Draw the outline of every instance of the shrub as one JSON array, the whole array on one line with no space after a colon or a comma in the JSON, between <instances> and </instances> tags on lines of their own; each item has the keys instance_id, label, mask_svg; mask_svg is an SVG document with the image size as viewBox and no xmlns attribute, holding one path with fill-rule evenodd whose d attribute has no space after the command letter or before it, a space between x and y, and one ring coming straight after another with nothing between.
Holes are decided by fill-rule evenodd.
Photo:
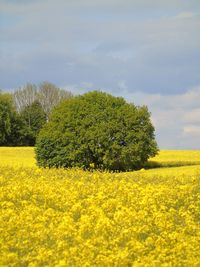
<instances>
[{"instance_id":1,"label":"shrub","mask_svg":"<svg viewBox=\"0 0 200 267\"><path fill-rule=\"evenodd\" d=\"M39 166L48 167L77 167L88 168L92 167L100 169L125 171L142 168L150 156L154 156L157 152L158 148L154 136L154 128L150 120L150 114L145 106L140 107L127 103L122 97L115 97L105 93L97 91L93 91L66 101L65 101L55 108L49 121L40 132L36 142L36 157Z\"/></svg>"}]
</instances>

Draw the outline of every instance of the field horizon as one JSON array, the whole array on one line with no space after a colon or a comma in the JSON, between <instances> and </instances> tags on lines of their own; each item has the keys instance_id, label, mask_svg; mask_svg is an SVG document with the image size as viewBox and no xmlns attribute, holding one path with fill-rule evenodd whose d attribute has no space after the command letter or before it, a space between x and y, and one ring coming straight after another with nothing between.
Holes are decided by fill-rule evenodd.
<instances>
[{"instance_id":1,"label":"field horizon","mask_svg":"<svg viewBox=\"0 0 200 267\"><path fill-rule=\"evenodd\" d=\"M153 170L159 168L172 168L188 166L199 165L200 167L200 150L169 150L163 149L165 150L159 150L158 154L154 157L149 159L147 163L144 167L146 171L147 170ZM34 146L30 146L22 147L24 146L8 147L0 147L0 156L1 164L7 164L31 166L34 167L38 165L36 161L35 156Z\"/></svg>"}]
</instances>

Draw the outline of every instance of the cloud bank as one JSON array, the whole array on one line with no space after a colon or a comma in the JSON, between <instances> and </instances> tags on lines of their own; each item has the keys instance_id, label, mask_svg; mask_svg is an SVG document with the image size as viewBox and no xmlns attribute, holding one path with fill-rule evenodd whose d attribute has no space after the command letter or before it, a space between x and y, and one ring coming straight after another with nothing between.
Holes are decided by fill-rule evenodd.
<instances>
[{"instance_id":1,"label":"cloud bank","mask_svg":"<svg viewBox=\"0 0 200 267\"><path fill-rule=\"evenodd\" d=\"M12 90L21 86L28 82L37 83L46 80L62 87L67 87L73 92L82 93L89 90L100 89L116 95L120 95L131 101L148 105L155 125L159 144L163 148L200 148L199 131L199 106L200 70L200 4L199 0L156 0L152 1L146 0L76 0L70 1L60 0L56 1L52 0L0 0L0 89Z\"/></svg>"},{"instance_id":2,"label":"cloud bank","mask_svg":"<svg viewBox=\"0 0 200 267\"><path fill-rule=\"evenodd\" d=\"M150 94L140 92L131 94L128 95L127 100L139 105L147 105L152 115L152 121L155 127L156 133L156 137L158 144L161 149L200 149L200 106L199 102L200 98L200 87L198 87L181 94L172 95Z\"/></svg>"}]
</instances>

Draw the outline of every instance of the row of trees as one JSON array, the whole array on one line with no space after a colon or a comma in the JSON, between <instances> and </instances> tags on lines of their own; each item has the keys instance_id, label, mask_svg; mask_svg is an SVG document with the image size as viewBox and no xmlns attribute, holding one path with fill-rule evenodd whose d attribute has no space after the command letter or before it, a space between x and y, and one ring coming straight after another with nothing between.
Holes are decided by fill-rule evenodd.
<instances>
[{"instance_id":1,"label":"row of trees","mask_svg":"<svg viewBox=\"0 0 200 267\"><path fill-rule=\"evenodd\" d=\"M44 82L39 85L28 84L12 93L0 92L0 146L36 146L36 157L39 166L48 167L81 167L85 169L95 168L100 169L127 171L142 168L146 163L149 157L153 156L157 153L158 149L154 133L154 128L151 122L148 108L144 106L140 107L126 102L123 98L114 96L98 91L91 92L78 96L74 96L68 91L63 90L48 82Z\"/></svg>"},{"instance_id":2,"label":"row of trees","mask_svg":"<svg viewBox=\"0 0 200 267\"><path fill-rule=\"evenodd\" d=\"M50 114L53 108L64 99L72 98L72 93L68 91L59 88L52 84L48 82L44 82L38 85L32 84L28 84L12 93L0 92L0 146L21 146L34 145L38 133L42 127L49 119Z\"/></svg>"}]
</instances>

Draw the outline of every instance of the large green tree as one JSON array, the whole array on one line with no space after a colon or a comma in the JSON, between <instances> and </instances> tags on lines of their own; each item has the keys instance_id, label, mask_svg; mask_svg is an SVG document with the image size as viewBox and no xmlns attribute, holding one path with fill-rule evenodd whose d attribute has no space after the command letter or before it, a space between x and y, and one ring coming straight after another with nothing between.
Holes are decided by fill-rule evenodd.
<instances>
[{"instance_id":1,"label":"large green tree","mask_svg":"<svg viewBox=\"0 0 200 267\"><path fill-rule=\"evenodd\" d=\"M57 167L79 167L88 168L93 164L95 168L126 171L143 167L149 157L154 156L158 150L154 135L154 128L150 120L150 114L146 106L140 107L128 103L122 98L112 96L102 92L94 91L71 99L60 104L53 112L49 122L45 126L40 133L37 139L36 152L37 161L40 166Z\"/></svg>"}]
</instances>

